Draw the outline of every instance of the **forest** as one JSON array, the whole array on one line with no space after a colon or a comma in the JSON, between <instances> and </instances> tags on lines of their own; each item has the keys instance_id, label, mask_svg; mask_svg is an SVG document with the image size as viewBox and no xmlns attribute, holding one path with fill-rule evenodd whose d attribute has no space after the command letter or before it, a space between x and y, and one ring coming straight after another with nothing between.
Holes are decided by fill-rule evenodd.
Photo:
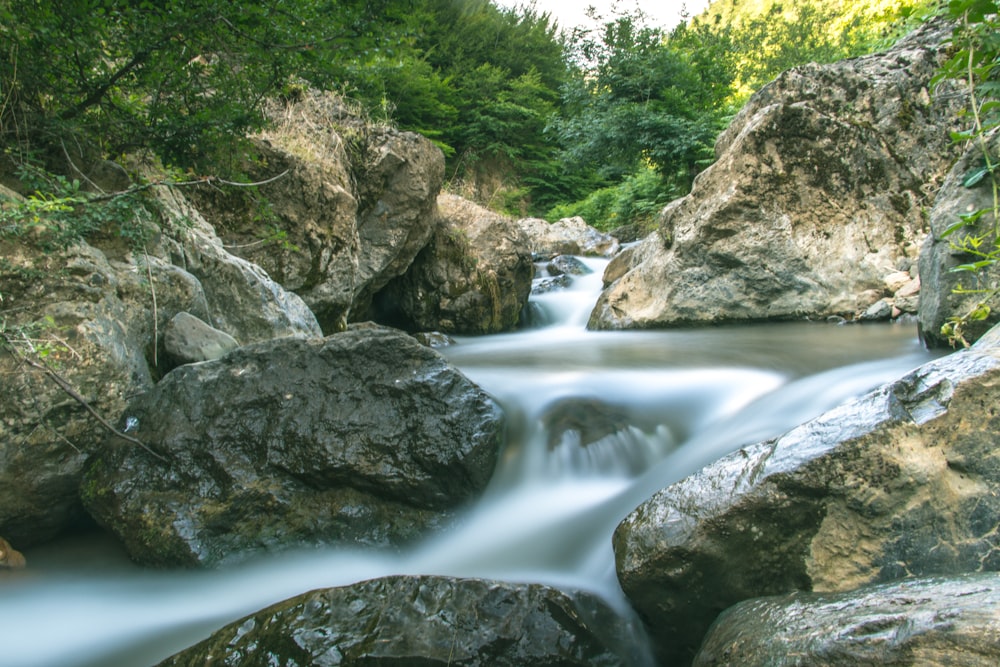
<instances>
[{"instance_id":1,"label":"forest","mask_svg":"<svg viewBox=\"0 0 1000 667\"><path fill-rule=\"evenodd\" d=\"M369 120L424 134L439 146L447 158L446 188L503 212L556 219L577 214L604 230L628 223L648 224L661 205L689 190L693 177L713 159L713 142L747 97L783 70L808 62L829 62L882 49L930 15L990 3L956 0L948 4L932 0L715 0L703 13L669 29L654 25L638 10L603 17L592 12L588 26L560 27L530 2L510 10L486 0L264 0L237 6L225 0L0 0L0 176L15 174L43 194L67 191L56 166L69 147L106 160L146 150L179 174L239 177L240 138L263 127L265 100L298 95L306 87L337 92Z\"/></svg>"}]
</instances>

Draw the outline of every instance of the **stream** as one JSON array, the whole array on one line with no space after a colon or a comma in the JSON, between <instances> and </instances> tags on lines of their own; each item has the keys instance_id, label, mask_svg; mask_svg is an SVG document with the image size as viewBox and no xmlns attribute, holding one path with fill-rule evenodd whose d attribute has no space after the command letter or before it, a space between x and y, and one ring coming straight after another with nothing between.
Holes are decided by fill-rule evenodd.
<instances>
[{"instance_id":1,"label":"stream","mask_svg":"<svg viewBox=\"0 0 1000 667\"><path fill-rule=\"evenodd\" d=\"M27 551L28 569L0 575L0 653L4 667L133 667L152 664L200 640L220 626L277 601L311 590L392 574L439 574L546 583L561 588L593 591L624 612L628 609L615 577L611 535L618 522L652 493L748 443L775 436L933 358L918 342L915 324L847 325L796 323L658 331L590 332L584 326L600 289L604 260L583 259L594 272L575 281L570 288L533 297L534 308L547 325L511 334L461 339L441 352L502 403L510 418L510 437L488 490L453 529L400 556L342 549L276 555L237 568L206 572L149 571L134 566L113 542L90 534Z\"/></svg>"}]
</instances>

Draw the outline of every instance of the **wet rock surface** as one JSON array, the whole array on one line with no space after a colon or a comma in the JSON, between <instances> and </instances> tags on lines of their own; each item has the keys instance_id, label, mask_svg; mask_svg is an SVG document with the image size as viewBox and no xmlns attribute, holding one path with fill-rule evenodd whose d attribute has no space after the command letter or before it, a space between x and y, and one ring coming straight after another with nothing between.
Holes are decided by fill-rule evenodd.
<instances>
[{"instance_id":1,"label":"wet rock surface","mask_svg":"<svg viewBox=\"0 0 1000 667\"><path fill-rule=\"evenodd\" d=\"M653 496L619 524L613 540L621 585L649 627L661 659L667 664L689 661L708 626L721 611L740 600L792 591L842 591L908 577L1000 570L1000 543L995 535L1000 508L1000 462L994 444L1000 436L1000 354L993 338L986 338L970 350L936 360L906 376L799 427L774 440L748 446Z\"/></svg>"},{"instance_id":2,"label":"wet rock surface","mask_svg":"<svg viewBox=\"0 0 1000 667\"><path fill-rule=\"evenodd\" d=\"M986 667L1000 663L1000 646L995 639L1000 631L1000 575L990 573L951 578L914 579L836 594L797 593L745 601L724 612L712 627L693 664L699 667L740 666L853 667L857 665L944 665Z\"/></svg>"},{"instance_id":3,"label":"wet rock surface","mask_svg":"<svg viewBox=\"0 0 1000 667\"><path fill-rule=\"evenodd\" d=\"M642 653L640 635L600 600L585 593L569 594L539 585L511 584L483 580L400 576L368 581L345 587L315 591L287 600L226 626L210 638L160 663L160 667L202 664L266 664L331 666L394 665L446 665L470 667L573 667L642 667L650 662Z\"/></svg>"},{"instance_id":4,"label":"wet rock surface","mask_svg":"<svg viewBox=\"0 0 1000 667\"><path fill-rule=\"evenodd\" d=\"M495 467L504 421L498 405L433 351L401 332L375 328L349 331L323 339L282 339L240 348L221 360L179 367L128 406L123 417L131 434L154 452L112 438L89 463L82 489L87 511L122 540L134 560L151 565L209 566L241 559L258 552L332 543L393 548L437 529L483 490Z\"/></svg>"}]
</instances>

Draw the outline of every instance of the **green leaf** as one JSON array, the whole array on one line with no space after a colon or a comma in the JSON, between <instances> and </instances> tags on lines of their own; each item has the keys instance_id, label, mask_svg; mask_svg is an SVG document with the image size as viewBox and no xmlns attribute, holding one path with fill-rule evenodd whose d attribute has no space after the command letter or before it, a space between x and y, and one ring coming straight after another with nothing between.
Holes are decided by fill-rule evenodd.
<instances>
[{"instance_id":1,"label":"green leaf","mask_svg":"<svg viewBox=\"0 0 1000 667\"><path fill-rule=\"evenodd\" d=\"M990 173L989 169L985 167L977 170L968 175L963 182L963 186L967 188L971 188L981 182L986 175Z\"/></svg>"}]
</instances>

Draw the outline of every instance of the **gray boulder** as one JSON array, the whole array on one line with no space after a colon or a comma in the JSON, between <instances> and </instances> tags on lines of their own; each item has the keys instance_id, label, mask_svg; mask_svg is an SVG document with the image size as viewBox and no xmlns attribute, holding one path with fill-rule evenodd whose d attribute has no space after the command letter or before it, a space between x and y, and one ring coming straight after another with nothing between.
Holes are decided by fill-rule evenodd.
<instances>
[{"instance_id":1,"label":"gray boulder","mask_svg":"<svg viewBox=\"0 0 1000 667\"><path fill-rule=\"evenodd\" d=\"M199 312L192 312L212 326L225 332L243 344L295 335L318 337L322 332L315 316L302 299L276 282L259 266L228 251L210 224L185 196L175 189L159 188L155 191L161 216L160 227L166 231L162 253L169 261L195 277L204 295L208 312L203 318Z\"/></svg>"},{"instance_id":2,"label":"gray boulder","mask_svg":"<svg viewBox=\"0 0 1000 667\"><path fill-rule=\"evenodd\" d=\"M352 330L323 339L283 339L242 347L220 360L179 367L128 406L122 422L133 425L130 433L156 454L130 443L112 440L89 462L82 488L86 510L121 539L135 561L155 565L207 566L238 560L258 552L329 543L393 548L441 527L487 486L497 459L504 422L499 406L436 353L403 333L386 329Z\"/></svg>"},{"instance_id":3,"label":"gray boulder","mask_svg":"<svg viewBox=\"0 0 1000 667\"><path fill-rule=\"evenodd\" d=\"M724 609L744 599L798 590L824 592L842 591L907 577L1000 570L996 517L1000 514L1000 455L994 445L1000 436L1000 416L994 408L1000 401L1000 333L985 338L971 349L929 363L906 376L772 440L744 448L655 495L624 519L613 536L620 584L654 635L663 661L689 661L712 620Z\"/></svg>"},{"instance_id":4,"label":"gray boulder","mask_svg":"<svg viewBox=\"0 0 1000 667\"><path fill-rule=\"evenodd\" d=\"M618 240L610 234L602 232L587 224L583 217L565 218L553 223L537 218L526 218L518 220L518 224L528 237L531 251L537 255L551 257L558 255L611 256L617 253L620 248Z\"/></svg>"},{"instance_id":5,"label":"gray boulder","mask_svg":"<svg viewBox=\"0 0 1000 667\"><path fill-rule=\"evenodd\" d=\"M217 359L240 346L232 336L209 325L202 320L182 310L169 320L164 332L164 350L169 355L174 366Z\"/></svg>"},{"instance_id":6,"label":"gray boulder","mask_svg":"<svg viewBox=\"0 0 1000 667\"><path fill-rule=\"evenodd\" d=\"M600 667L648 665L640 632L615 614L604 602L587 593L568 594L536 584L514 584L479 580L424 576L401 576L372 580L344 587L314 591L277 604L228 625L204 641L160 663L160 667L202 664L267 664L328 666L399 665L483 667Z\"/></svg>"},{"instance_id":7,"label":"gray boulder","mask_svg":"<svg viewBox=\"0 0 1000 667\"><path fill-rule=\"evenodd\" d=\"M454 195L439 195L438 214L434 235L404 275L392 282L374 297L372 319L409 330L436 330L450 334L487 334L508 331L516 327L531 289L533 267L526 237L514 221Z\"/></svg>"},{"instance_id":8,"label":"gray boulder","mask_svg":"<svg viewBox=\"0 0 1000 667\"><path fill-rule=\"evenodd\" d=\"M863 665L991 667L1000 663L1000 576L990 573L951 578L914 579L835 594L794 593L745 601L724 612L712 627L693 663L698 667L792 667L852 667Z\"/></svg>"},{"instance_id":9,"label":"gray boulder","mask_svg":"<svg viewBox=\"0 0 1000 667\"><path fill-rule=\"evenodd\" d=\"M57 383L56 376L94 411L115 422L131 396L146 391L153 385L152 367L157 356L156 319L164 326L168 313L184 310L199 311L205 302L197 281L189 274L155 258L148 258L148 267L109 261L101 250L81 243L64 250L43 253L32 245L4 241L0 274L5 312L2 331L6 342L0 351L0 374L4 379L0 399L0 533L24 548L79 527L86 517L79 499L78 488L87 455L101 447L107 433L83 404ZM159 309L154 309L148 275L153 277Z\"/></svg>"},{"instance_id":10,"label":"gray boulder","mask_svg":"<svg viewBox=\"0 0 1000 667\"><path fill-rule=\"evenodd\" d=\"M929 24L887 52L828 65L810 65L787 71L751 98L716 144L717 161L697 177L690 194L669 204L660 215L658 233L649 236L605 276L607 286L590 317L590 328L612 329L836 316L852 318L872 304L867 292L882 289L884 277L915 258L924 234L925 188L935 188L955 157L948 135L958 102L946 94L931 96L928 89L949 31L939 24Z\"/></svg>"}]
</instances>

